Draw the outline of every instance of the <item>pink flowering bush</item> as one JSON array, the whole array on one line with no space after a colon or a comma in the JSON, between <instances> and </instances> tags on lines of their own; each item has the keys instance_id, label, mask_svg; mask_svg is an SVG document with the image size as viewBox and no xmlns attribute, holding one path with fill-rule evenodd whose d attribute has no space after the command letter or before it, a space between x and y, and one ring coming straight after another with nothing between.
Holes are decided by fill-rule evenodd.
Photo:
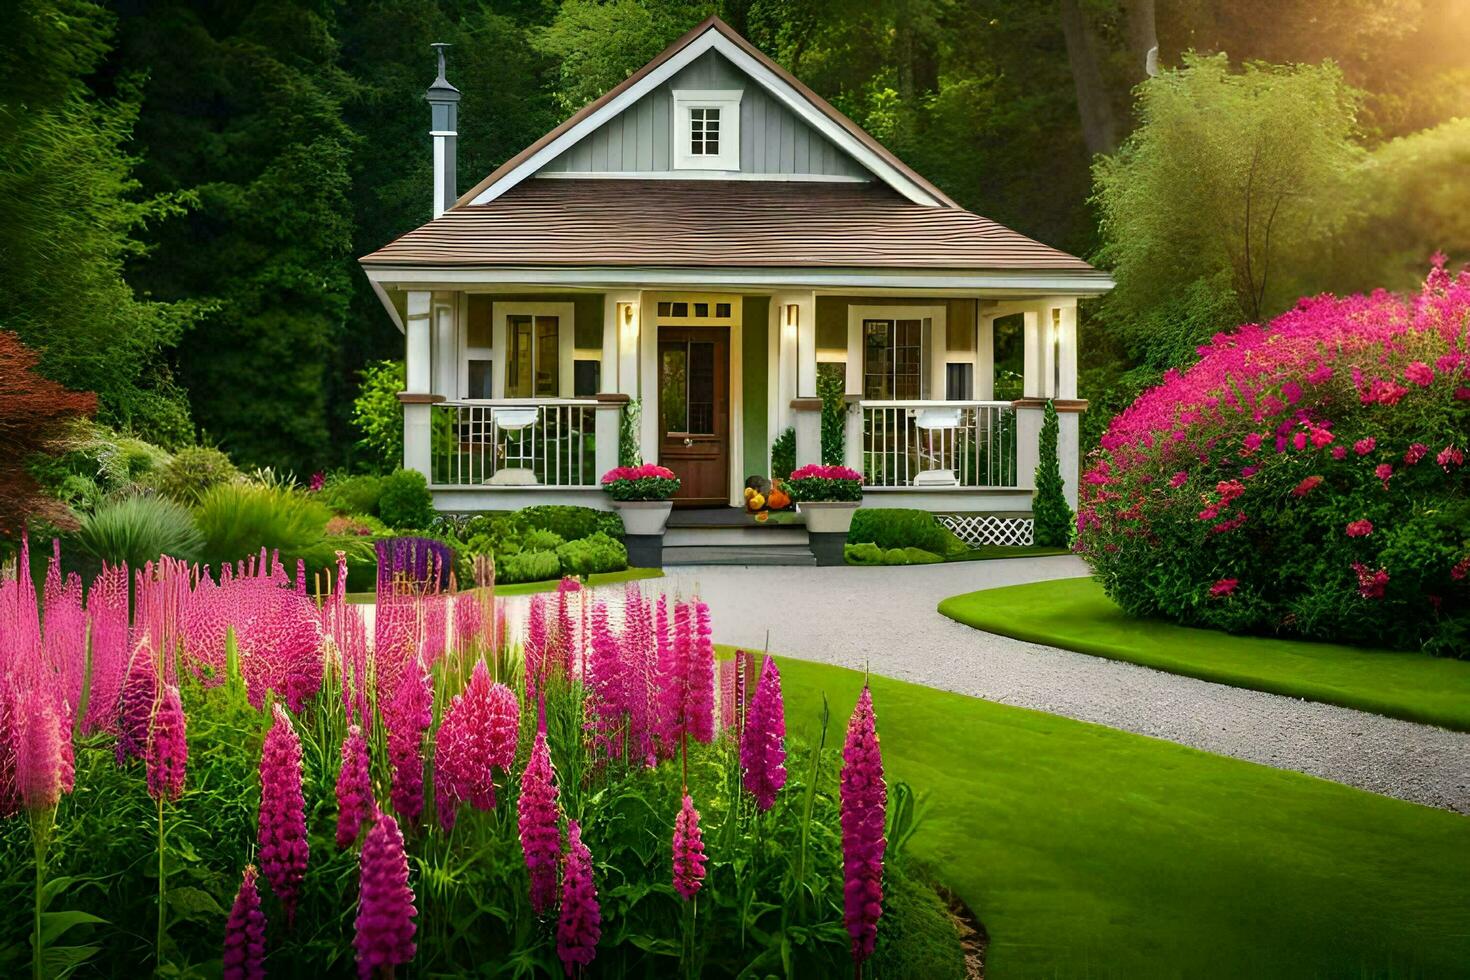
<instances>
[{"instance_id":1,"label":"pink flowering bush","mask_svg":"<svg viewBox=\"0 0 1470 980\"><path fill-rule=\"evenodd\" d=\"M602 488L614 501L658 501L670 499L680 488L681 482L671 470L656 464L644 464L637 466L620 466L606 472L601 479Z\"/></svg>"},{"instance_id":2,"label":"pink flowering bush","mask_svg":"<svg viewBox=\"0 0 1470 980\"><path fill-rule=\"evenodd\" d=\"M1173 372L1114 419L1083 476L1078 518L1079 546L1110 596L1129 613L1224 629L1413 648L1464 656L1470 649L1470 478L1464 455L1470 436L1470 271L1452 275L1438 262L1417 296L1312 297L1265 326L1251 324L1215 337L1187 371Z\"/></svg>"}]
</instances>

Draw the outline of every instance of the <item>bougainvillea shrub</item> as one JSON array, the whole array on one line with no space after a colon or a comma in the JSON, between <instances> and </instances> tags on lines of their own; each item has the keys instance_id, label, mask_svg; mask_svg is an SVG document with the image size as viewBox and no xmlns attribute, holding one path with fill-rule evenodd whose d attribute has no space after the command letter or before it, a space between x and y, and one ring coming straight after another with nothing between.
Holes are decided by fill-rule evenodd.
<instances>
[{"instance_id":1,"label":"bougainvillea shrub","mask_svg":"<svg viewBox=\"0 0 1470 980\"><path fill-rule=\"evenodd\" d=\"M1419 294L1311 298L1266 325L1249 325L1212 339L1196 364L1148 391L1113 421L1082 479L1078 546L1110 595L1128 613L1235 631L1271 633L1470 656L1470 353L1470 270L1451 275L1439 258Z\"/></svg>"}]
</instances>

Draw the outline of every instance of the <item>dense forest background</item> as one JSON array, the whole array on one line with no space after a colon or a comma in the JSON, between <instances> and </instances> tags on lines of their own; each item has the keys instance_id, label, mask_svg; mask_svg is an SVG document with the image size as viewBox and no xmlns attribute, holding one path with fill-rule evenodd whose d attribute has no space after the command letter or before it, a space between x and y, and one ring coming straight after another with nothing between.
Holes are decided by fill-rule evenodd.
<instances>
[{"instance_id":1,"label":"dense forest background","mask_svg":"<svg viewBox=\"0 0 1470 980\"><path fill-rule=\"evenodd\" d=\"M1216 330L1278 311L1303 292L1410 286L1437 248L1470 259L1470 5L1464 0L546 0L233 0L229 2L11 0L0 55L0 324L42 354L41 371L71 388L97 392L99 421L170 447L206 441L245 463L307 472L352 464L351 400L366 362L401 356L401 342L354 260L429 218L431 176L425 89L434 75L430 41L452 42L450 79L462 90L460 179L466 187L714 11L970 209L1115 270L1117 295L1087 311L1084 391L1105 414Z\"/></svg>"}]
</instances>

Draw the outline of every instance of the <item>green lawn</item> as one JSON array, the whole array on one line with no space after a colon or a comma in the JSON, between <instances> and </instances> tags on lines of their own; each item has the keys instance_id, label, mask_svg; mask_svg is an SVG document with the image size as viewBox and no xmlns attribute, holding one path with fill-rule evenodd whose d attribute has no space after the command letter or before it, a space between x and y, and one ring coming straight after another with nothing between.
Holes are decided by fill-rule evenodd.
<instances>
[{"instance_id":1,"label":"green lawn","mask_svg":"<svg viewBox=\"0 0 1470 980\"><path fill-rule=\"evenodd\" d=\"M1470 732L1470 662L1400 651L1389 651L1295 640L1242 636L1126 616L1091 578L1074 578L985 590L949 598L938 603L941 614L981 630L1227 684L1345 706Z\"/></svg>"},{"instance_id":2,"label":"green lawn","mask_svg":"<svg viewBox=\"0 0 1470 980\"><path fill-rule=\"evenodd\" d=\"M1054 556L1070 554L1070 549L1036 545L1020 546L984 545L946 556L946 561L988 560L1013 558Z\"/></svg>"},{"instance_id":3,"label":"green lawn","mask_svg":"<svg viewBox=\"0 0 1470 980\"><path fill-rule=\"evenodd\" d=\"M638 568L630 568L621 571L591 574L586 581L593 586L615 584L629 581L662 577L663 573L662 569ZM498 596L514 596L555 591L559 585L560 579L497 586L494 592ZM372 592L348 593L346 597L348 602L364 604L374 603L377 595Z\"/></svg>"},{"instance_id":4,"label":"green lawn","mask_svg":"<svg viewBox=\"0 0 1470 980\"><path fill-rule=\"evenodd\" d=\"M912 847L982 918L991 934L989 977L1366 977L1463 975L1470 961L1470 818L1089 724L881 678L872 678L874 697L887 772L928 796L925 820ZM783 658L788 727L793 735L813 736L824 691L832 704L828 743L839 745L863 678L858 672Z\"/></svg>"}]
</instances>

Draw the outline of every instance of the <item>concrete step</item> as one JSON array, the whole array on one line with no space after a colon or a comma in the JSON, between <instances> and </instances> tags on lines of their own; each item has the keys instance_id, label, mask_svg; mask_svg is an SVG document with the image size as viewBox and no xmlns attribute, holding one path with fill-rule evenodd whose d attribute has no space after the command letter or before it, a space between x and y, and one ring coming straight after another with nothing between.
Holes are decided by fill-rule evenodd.
<instances>
[{"instance_id":1,"label":"concrete step","mask_svg":"<svg viewBox=\"0 0 1470 980\"><path fill-rule=\"evenodd\" d=\"M779 525L761 526L748 524L744 526L669 526L665 533L664 544L665 548L679 546L775 546L779 545L806 546L807 534L804 525Z\"/></svg>"},{"instance_id":2,"label":"concrete step","mask_svg":"<svg viewBox=\"0 0 1470 980\"><path fill-rule=\"evenodd\" d=\"M816 565L815 557L806 545L757 545L729 547L725 546L686 545L669 547L666 542L663 552L664 566L697 565Z\"/></svg>"}]
</instances>

